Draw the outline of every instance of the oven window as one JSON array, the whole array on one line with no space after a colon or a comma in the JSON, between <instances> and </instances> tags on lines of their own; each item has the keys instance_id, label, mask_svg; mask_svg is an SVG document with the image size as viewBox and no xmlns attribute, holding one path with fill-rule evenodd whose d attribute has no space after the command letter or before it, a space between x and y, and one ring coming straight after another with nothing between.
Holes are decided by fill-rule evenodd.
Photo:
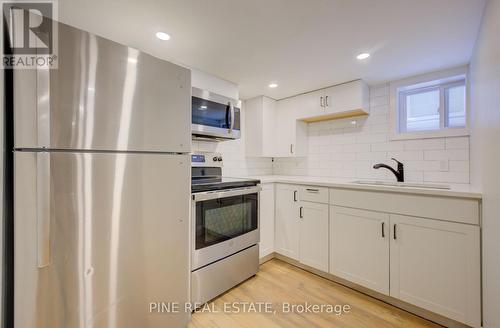
<instances>
[{"instance_id":1,"label":"oven window","mask_svg":"<svg viewBox=\"0 0 500 328\"><path fill-rule=\"evenodd\" d=\"M195 248L200 249L238 236L257 229L258 222L257 201L258 193L203 201L196 203L196 242Z\"/></svg>"},{"instance_id":2,"label":"oven window","mask_svg":"<svg viewBox=\"0 0 500 328\"><path fill-rule=\"evenodd\" d=\"M229 129L230 121L229 115L230 115L229 105L225 104L222 104L203 99L196 97L192 97L192 123L206 126L210 126L216 128L220 128Z\"/></svg>"}]
</instances>

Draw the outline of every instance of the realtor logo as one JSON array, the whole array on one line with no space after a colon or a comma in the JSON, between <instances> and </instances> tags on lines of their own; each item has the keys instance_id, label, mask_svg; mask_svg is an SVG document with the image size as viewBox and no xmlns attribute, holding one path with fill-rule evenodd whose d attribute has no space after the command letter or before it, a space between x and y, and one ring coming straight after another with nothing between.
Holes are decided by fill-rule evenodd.
<instances>
[{"instance_id":1,"label":"realtor logo","mask_svg":"<svg viewBox=\"0 0 500 328\"><path fill-rule=\"evenodd\" d=\"M11 1L7 2L2 2L3 25L8 31L2 36L9 41L4 43L8 49L4 49L3 60L4 68L18 68L22 69L37 68L56 68L57 60L57 23L53 20L55 15L55 5L53 1L29 1Z\"/></svg>"}]
</instances>

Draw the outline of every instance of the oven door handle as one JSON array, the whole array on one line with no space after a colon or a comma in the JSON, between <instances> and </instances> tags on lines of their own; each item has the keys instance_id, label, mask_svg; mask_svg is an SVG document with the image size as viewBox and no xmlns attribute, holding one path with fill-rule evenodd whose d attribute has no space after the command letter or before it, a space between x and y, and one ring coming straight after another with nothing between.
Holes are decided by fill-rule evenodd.
<instances>
[{"instance_id":1,"label":"oven door handle","mask_svg":"<svg viewBox=\"0 0 500 328\"><path fill-rule=\"evenodd\" d=\"M262 189L260 185L254 187L244 188L233 189L221 191L212 191L204 192L193 194L194 201L200 201L216 199L228 197L244 195L256 193L260 192Z\"/></svg>"}]
</instances>

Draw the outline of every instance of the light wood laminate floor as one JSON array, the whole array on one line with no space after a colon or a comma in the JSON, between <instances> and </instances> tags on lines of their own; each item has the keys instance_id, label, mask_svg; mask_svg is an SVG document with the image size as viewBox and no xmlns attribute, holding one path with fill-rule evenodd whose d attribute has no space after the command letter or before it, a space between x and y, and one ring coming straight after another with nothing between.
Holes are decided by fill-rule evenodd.
<instances>
[{"instance_id":1,"label":"light wood laminate floor","mask_svg":"<svg viewBox=\"0 0 500 328\"><path fill-rule=\"evenodd\" d=\"M378 327L441 327L433 323L346 287L295 267L276 258L261 265L260 270L257 275L227 292L208 304L204 312L194 313L189 328L211 328L215 327L224 328L255 327L351 327L356 328L365 327L369 328ZM337 315L333 313L282 313L282 303L299 304L307 303L312 304L350 305L351 309L348 313ZM232 302L271 302L274 313L256 313L247 305ZM234 304L233 313L224 313L224 308ZM246 313L235 313L234 309L238 308L241 312L246 307Z\"/></svg>"}]
</instances>

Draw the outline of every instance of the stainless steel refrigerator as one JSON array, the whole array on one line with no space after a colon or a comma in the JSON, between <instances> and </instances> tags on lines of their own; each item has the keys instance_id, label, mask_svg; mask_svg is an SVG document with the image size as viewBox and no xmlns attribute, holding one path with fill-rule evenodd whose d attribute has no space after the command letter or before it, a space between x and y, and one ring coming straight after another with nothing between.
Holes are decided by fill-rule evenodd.
<instances>
[{"instance_id":1,"label":"stainless steel refrigerator","mask_svg":"<svg viewBox=\"0 0 500 328\"><path fill-rule=\"evenodd\" d=\"M133 49L60 23L58 29L58 69L15 70L13 74L14 142L14 320L16 328L95 328L185 327L190 315L181 309L172 313L151 311L151 304L188 303L189 251L189 222L191 122L191 76L189 70Z\"/></svg>"}]
</instances>

